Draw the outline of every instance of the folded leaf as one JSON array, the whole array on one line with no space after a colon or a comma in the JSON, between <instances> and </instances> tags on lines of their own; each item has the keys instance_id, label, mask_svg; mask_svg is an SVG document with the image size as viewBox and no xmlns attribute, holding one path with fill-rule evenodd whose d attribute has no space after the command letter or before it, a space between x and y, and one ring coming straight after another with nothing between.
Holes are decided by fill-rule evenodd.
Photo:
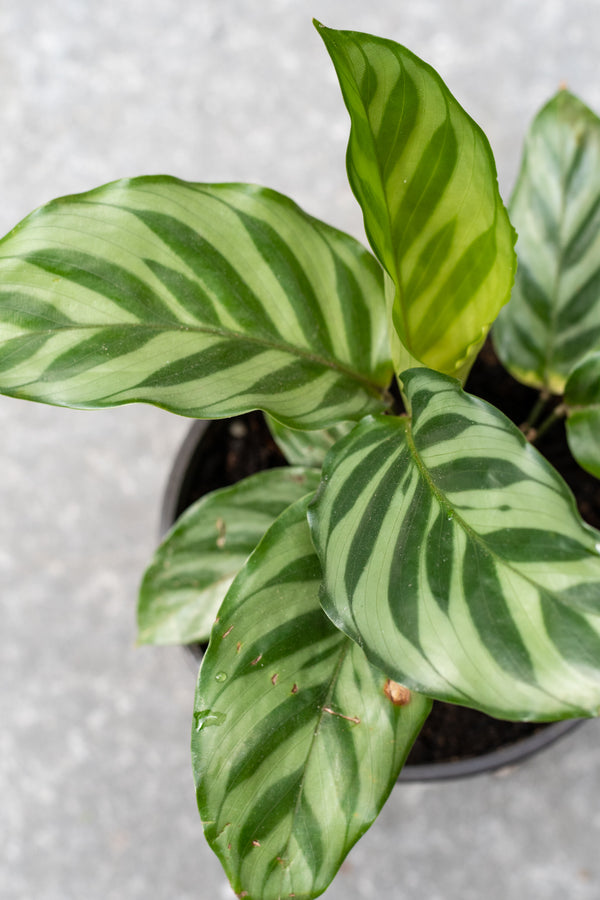
<instances>
[{"instance_id":1,"label":"folded leaf","mask_svg":"<svg viewBox=\"0 0 600 900\"><path fill-rule=\"evenodd\" d=\"M595 477L600 478L600 352L591 355L574 369L566 383L564 399L568 409L568 417L566 423L566 433L570 449L578 463Z\"/></svg>"},{"instance_id":2,"label":"folded leaf","mask_svg":"<svg viewBox=\"0 0 600 900\"><path fill-rule=\"evenodd\" d=\"M310 509L313 538L324 569L323 606L335 624L361 644L369 659L405 685L437 699L460 703L506 719L542 720L600 713L600 533L581 521L572 495L562 479L510 421L490 405L463 392L457 380L420 368L403 373L404 388L411 407L411 417L368 417L331 451L324 466L322 485Z\"/></svg>"},{"instance_id":3,"label":"folded leaf","mask_svg":"<svg viewBox=\"0 0 600 900\"><path fill-rule=\"evenodd\" d=\"M318 594L321 573L306 523L306 498L287 510L271 528L230 589L222 608L200 671L195 706L192 748L199 807L208 841L219 856L236 893L251 900L316 897L325 890L350 848L373 821L388 795L430 707L430 701L416 695L399 699L384 675L369 665L361 649L336 629L320 609Z\"/></svg>"},{"instance_id":4,"label":"folded leaf","mask_svg":"<svg viewBox=\"0 0 600 900\"><path fill-rule=\"evenodd\" d=\"M363 211L366 231L373 249L396 285L392 319L407 353L400 356L405 369L411 357L432 368L452 374L460 371L464 377L498 311L509 298L515 269L514 234L499 194L494 160L486 137L452 95L436 72L404 47L389 40L355 32L332 30L316 24L334 64L352 124L347 157L348 178Z\"/></svg>"},{"instance_id":5,"label":"folded leaf","mask_svg":"<svg viewBox=\"0 0 600 900\"><path fill-rule=\"evenodd\" d=\"M518 267L513 295L494 328L494 341L499 357L515 377L527 384L561 394L571 371L590 351L600 348L600 119L579 100L563 89L538 113L527 137L521 171L508 209L519 236L517 245Z\"/></svg>"},{"instance_id":6,"label":"folded leaf","mask_svg":"<svg viewBox=\"0 0 600 900\"><path fill-rule=\"evenodd\" d=\"M391 377L382 273L375 259L355 240L313 219L280 194L250 185L201 185L159 176L117 182L90 192L54 201L30 216L0 242L0 391L14 396L77 407L102 407L143 400L187 416L217 418L261 407L294 427L317 429L385 406L382 397Z\"/></svg>"},{"instance_id":7,"label":"folded leaf","mask_svg":"<svg viewBox=\"0 0 600 900\"><path fill-rule=\"evenodd\" d=\"M180 517L158 549L141 585L138 609L138 642L154 644L207 642L219 608L234 578L271 524L292 503L318 487L320 473L316 470L282 467L253 475L232 486L217 490L201 498Z\"/></svg>"}]
</instances>

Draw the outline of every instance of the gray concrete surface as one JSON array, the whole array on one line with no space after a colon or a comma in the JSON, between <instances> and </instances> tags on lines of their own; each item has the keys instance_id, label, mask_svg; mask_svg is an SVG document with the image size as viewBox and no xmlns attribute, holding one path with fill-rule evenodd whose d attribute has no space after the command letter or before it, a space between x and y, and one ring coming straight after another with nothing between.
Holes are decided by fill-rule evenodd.
<instances>
[{"instance_id":1,"label":"gray concrete surface","mask_svg":"<svg viewBox=\"0 0 600 900\"><path fill-rule=\"evenodd\" d=\"M516 173L523 133L532 114L563 82L600 110L600 76L597 65L600 6L593 0L478 0L362 3L357 0L260 0L169 0L107 0L99 5L79 0L1 0L0 13L0 231L5 232L34 207L56 195L75 192L124 175L165 172L196 180L262 181L292 195L312 213L361 236L361 222L342 169L348 125L329 62L309 21L313 15L330 25L377 32L400 40L434 64L490 137L497 156L502 191L507 197ZM195 674L180 650L135 648L134 606L138 579L153 546L163 482L187 422L151 408L132 407L98 413L57 410L0 398L0 897L4 900L215 900L233 896L203 838L196 813L188 756L190 714ZM596 900L600 895L600 766L597 751L600 723L593 721L560 745L513 771L466 782L398 787L375 826L355 848L326 897L330 900L389 897L395 900Z\"/></svg>"}]
</instances>

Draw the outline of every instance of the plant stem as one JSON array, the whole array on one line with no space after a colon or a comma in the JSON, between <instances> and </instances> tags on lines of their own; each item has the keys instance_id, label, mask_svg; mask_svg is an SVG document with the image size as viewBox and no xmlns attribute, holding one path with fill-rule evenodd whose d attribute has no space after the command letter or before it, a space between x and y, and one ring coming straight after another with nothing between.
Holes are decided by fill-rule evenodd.
<instances>
[{"instance_id":1,"label":"plant stem","mask_svg":"<svg viewBox=\"0 0 600 900\"><path fill-rule=\"evenodd\" d=\"M540 392L526 420L520 427L527 439L531 441L535 439L537 433L534 427L539 419L545 408L551 395L549 391L544 388Z\"/></svg>"},{"instance_id":2,"label":"plant stem","mask_svg":"<svg viewBox=\"0 0 600 900\"><path fill-rule=\"evenodd\" d=\"M533 429L534 433L531 439L531 443L536 443L554 424L566 416L568 409L564 403L557 405L554 409L541 424L538 429Z\"/></svg>"}]
</instances>

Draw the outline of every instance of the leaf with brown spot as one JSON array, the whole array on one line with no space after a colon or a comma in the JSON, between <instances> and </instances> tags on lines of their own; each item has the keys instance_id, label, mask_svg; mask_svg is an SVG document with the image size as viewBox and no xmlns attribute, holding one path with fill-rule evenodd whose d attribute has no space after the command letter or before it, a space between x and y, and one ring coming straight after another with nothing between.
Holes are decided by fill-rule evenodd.
<instances>
[{"instance_id":1,"label":"leaf with brown spot","mask_svg":"<svg viewBox=\"0 0 600 900\"><path fill-rule=\"evenodd\" d=\"M393 704L397 706L405 706L409 704L411 700L411 693L409 689L403 685L388 678L384 686L384 693Z\"/></svg>"}]
</instances>

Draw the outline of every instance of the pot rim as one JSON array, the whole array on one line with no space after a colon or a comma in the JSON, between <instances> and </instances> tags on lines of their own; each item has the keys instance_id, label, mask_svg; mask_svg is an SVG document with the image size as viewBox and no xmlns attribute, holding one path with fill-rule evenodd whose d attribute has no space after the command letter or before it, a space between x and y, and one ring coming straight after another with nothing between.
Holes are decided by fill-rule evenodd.
<instances>
[{"instance_id":1,"label":"pot rim","mask_svg":"<svg viewBox=\"0 0 600 900\"><path fill-rule=\"evenodd\" d=\"M475 757L446 762L405 765L401 772L398 780L402 782L416 782L446 780L482 774L513 766L548 747L580 726L585 719L572 719L548 723L539 731L498 749ZM160 531L161 539L168 532L185 507L181 499L191 480L189 473L194 460L201 452L201 439L212 420L194 420L178 450L165 487L160 517ZM199 646L187 646L187 650L197 663L203 657Z\"/></svg>"}]
</instances>

